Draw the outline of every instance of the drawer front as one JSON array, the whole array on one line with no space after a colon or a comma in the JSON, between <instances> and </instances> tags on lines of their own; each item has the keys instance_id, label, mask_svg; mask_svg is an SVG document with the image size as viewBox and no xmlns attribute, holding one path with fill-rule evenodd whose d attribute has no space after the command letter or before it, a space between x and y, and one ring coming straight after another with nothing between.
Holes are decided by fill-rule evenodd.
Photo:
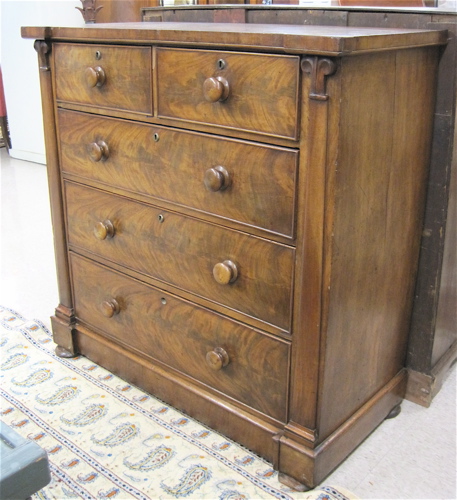
<instances>
[{"instance_id":1,"label":"drawer front","mask_svg":"<svg viewBox=\"0 0 457 500\"><path fill-rule=\"evenodd\" d=\"M132 47L116 46L73 44L54 44L56 95L58 101L87 105L95 107L130 111L148 115L152 115L153 106L152 101L152 49L148 47Z\"/></svg>"},{"instance_id":2,"label":"drawer front","mask_svg":"<svg viewBox=\"0 0 457 500\"><path fill-rule=\"evenodd\" d=\"M79 319L103 331L134 349L160 361L235 399L282 421L286 419L289 346L287 342L272 338L185 301L112 271L83 258L72 255L71 260L76 314Z\"/></svg>"},{"instance_id":3,"label":"drawer front","mask_svg":"<svg viewBox=\"0 0 457 500\"><path fill-rule=\"evenodd\" d=\"M71 183L65 183L69 244L74 248L79 247L106 259L173 285L217 303L274 325L286 331L290 331L291 296L294 250L290 247L224 228L100 191Z\"/></svg>"},{"instance_id":4,"label":"drawer front","mask_svg":"<svg viewBox=\"0 0 457 500\"><path fill-rule=\"evenodd\" d=\"M297 138L297 120L299 69L299 57L287 56L195 50L158 48L157 53L157 102L158 116L226 127L293 139Z\"/></svg>"},{"instance_id":5,"label":"drawer front","mask_svg":"<svg viewBox=\"0 0 457 500\"><path fill-rule=\"evenodd\" d=\"M94 116L60 109L59 120L62 166L63 171L137 193L147 195L253 226L292 238L294 229L295 184L298 152L288 149L271 147L206 135Z\"/></svg>"}]
</instances>

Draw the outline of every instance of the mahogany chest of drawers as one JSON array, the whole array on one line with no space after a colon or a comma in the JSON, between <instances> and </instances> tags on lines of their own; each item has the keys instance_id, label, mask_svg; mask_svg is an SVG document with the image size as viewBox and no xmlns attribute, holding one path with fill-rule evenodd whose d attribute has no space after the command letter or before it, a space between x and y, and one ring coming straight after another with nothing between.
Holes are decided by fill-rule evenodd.
<instances>
[{"instance_id":1,"label":"mahogany chest of drawers","mask_svg":"<svg viewBox=\"0 0 457 500\"><path fill-rule=\"evenodd\" d=\"M286 482L314 487L354 449L401 401L404 394L406 342L419 249L439 51L447 33L435 31L234 24L139 23L88 26L84 28L23 28L23 37L35 38L39 59L60 301L52 320L58 354L69 357L79 352L271 460Z\"/></svg>"}]
</instances>

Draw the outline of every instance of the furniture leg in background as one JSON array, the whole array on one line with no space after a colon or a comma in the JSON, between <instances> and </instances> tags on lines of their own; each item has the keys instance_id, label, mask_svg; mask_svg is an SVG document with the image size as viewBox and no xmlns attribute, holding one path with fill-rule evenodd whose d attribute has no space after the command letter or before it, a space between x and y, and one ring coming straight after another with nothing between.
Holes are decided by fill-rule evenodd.
<instances>
[{"instance_id":1,"label":"furniture leg in background","mask_svg":"<svg viewBox=\"0 0 457 500\"><path fill-rule=\"evenodd\" d=\"M9 132L7 117L6 101L5 100L3 84L1 68L0 66L0 133L1 131L0 138L0 147L7 147L8 151L11 149L11 142Z\"/></svg>"}]
</instances>

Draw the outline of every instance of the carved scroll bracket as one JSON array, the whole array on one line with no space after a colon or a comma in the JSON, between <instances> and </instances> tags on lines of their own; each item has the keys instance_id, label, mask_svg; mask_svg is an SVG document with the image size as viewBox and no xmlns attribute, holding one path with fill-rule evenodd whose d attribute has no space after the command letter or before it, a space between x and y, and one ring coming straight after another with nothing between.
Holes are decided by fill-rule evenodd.
<instances>
[{"instance_id":1,"label":"carved scroll bracket","mask_svg":"<svg viewBox=\"0 0 457 500\"><path fill-rule=\"evenodd\" d=\"M38 54L39 64L40 71L47 72L45 71L50 71L49 59L49 55L51 50L51 45L45 41L41 40L36 40L34 44L35 49Z\"/></svg>"},{"instance_id":2,"label":"carved scroll bracket","mask_svg":"<svg viewBox=\"0 0 457 500\"><path fill-rule=\"evenodd\" d=\"M311 57L306 57L302 60L301 65L302 71L311 75L311 91L309 95L310 100L311 99L324 101L329 99L326 93L326 77L335 73L337 68L336 64L332 59L316 56L309 56Z\"/></svg>"}]
</instances>

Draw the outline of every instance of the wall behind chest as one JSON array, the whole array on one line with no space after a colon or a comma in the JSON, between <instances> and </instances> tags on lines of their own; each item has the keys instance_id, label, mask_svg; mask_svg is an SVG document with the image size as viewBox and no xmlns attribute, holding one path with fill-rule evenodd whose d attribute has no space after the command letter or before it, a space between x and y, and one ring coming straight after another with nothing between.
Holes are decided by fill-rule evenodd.
<instances>
[{"instance_id":1,"label":"wall behind chest","mask_svg":"<svg viewBox=\"0 0 457 500\"><path fill-rule=\"evenodd\" d=\"M45 164L45 152L38 70L36 57L32 40L25 40L21 38L20 28L25 24L36 25L56 25L83 26L84 22L79 11L74 8L78 3L73 0L22 1L12 0L1 0L0 5L1 31L1 62L10 131L12 142L11 156L17 158Z\"/></svg>"}]
</instances>

